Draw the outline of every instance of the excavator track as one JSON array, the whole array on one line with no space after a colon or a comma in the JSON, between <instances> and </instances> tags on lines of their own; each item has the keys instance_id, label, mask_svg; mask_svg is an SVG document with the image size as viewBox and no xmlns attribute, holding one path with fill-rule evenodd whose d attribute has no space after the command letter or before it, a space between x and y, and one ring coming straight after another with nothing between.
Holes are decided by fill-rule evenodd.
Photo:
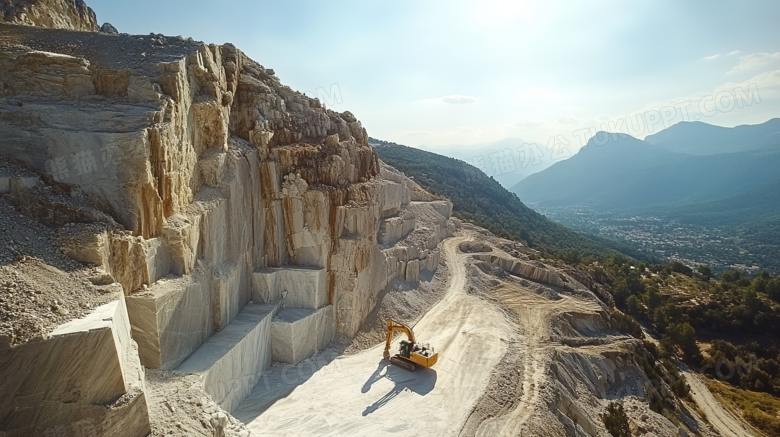
<instances>
[{"instance_id":1,"label":"excavator track","mask_svg":"<svg viewBox=\"0 0 780 437\"><path fill-rule=\"evenodd\" d=\"M411 372L415 371L416 367L415 363L410 362L404 358L397 355L390 357L390 361L392 365L393 364L403 368Z\"/></svg>"}]
</instances>

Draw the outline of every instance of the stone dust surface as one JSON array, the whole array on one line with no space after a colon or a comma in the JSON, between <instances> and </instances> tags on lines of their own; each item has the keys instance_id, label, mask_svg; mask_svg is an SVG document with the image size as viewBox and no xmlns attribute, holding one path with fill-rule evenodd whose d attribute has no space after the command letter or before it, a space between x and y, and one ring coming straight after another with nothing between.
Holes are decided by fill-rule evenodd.
<instances>
[{"instance_id":1,"label":"stone dust surface","mask_svg":"<svg viewBox=\"0 0 780 437\"><path fill-rule=\"evenodd\" d=\"M150 436L226 437L230 436L243 437L248 437L250 433L243 424L219 407L202 388L202 383L198 375L180 373L158 370L146 370L146 393L152 429Z\"/></svg>"},{"instance_id":2,"label":"stone dust surface","mask_svg":"<svg viewBox=\"0 0 780 437\"><path fill-rule=\"evenodd\" d=\"M55 242L57 230L43 225L31 218L19 213L14 205L0 197L0 338L5 337L5 341L13 345L24 343L35 337L46 335L63 323L86 316L96 308L116 299L117 286L95 286L89 280L99 274L97 268L76 262L61 253Z\"/></svg>"},{"instance_id":3,"label":"stone dust surface","mask_svg":"<svg viewBox=\"0 0 780 437\"><path fill-rule=\"evenodd\" d=\"M260 396L252 396L248 399L254 405L241 404L235 416L245 421L253 436L274 435L306 436L337 435L381 435L399 433L411 435L452 435L458 433L464 421L487 386L492 370L505 355L512 328L503 313L485 300L467 294L465 255L457 251L458 244L468 237L460 236L446 240L441 245L449 271L449 280L445 297L423 316L413 328L419 343L430 343L440 355L438 363L432 369L422 369L412 372L388 364L382 357L383 343L353 354L336 357L281 398L265 399ZM279 382L269 381L270 388L283 383L295 372L282 372ZM390 351L395 351L402 336L397 336ZM259 415L255 407L262 406L266 409ZM269 396L274 396L274 390L268 390Z\"/></svg>"}]
</instances>

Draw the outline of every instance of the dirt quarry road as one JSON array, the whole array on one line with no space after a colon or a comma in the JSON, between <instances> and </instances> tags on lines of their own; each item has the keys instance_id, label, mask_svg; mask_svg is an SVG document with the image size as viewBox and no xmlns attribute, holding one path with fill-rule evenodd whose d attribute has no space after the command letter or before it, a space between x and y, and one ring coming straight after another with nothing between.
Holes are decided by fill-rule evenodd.
<instances>
[{"instance_id":1,"label":"dirt quarry road","mask_svg":"<svg viewBox=\"0 0 780 437\"><path fill-rule=\"evenodd\" d=\"M691 389L691 394L699 408L706 414L708 420L719 433L724 437L751 437L757 435L754 431L748 429L748 425L725 409L709 390L699 375L695 374L683 365L682 368L685 378Z\"/></svg>"},{"instance_id":2,"label":"dirt quarry road","mask_svg":"<svg viewBox=\"0 0 780 437\"><path fill-rule=\"evenodd\" d=\"M450 268L449 288L446 295L414 328L417 341L433 345L439 353L439 362L431 369L420 369L410 372L388 364L382 357L383 343L354 355L337 357L300 382L295 381L296 369L276 367L233 414L256 435L290 436L365 435L457 435L474 405L485 390L492 370L507 350L507 339L514 332L503 314L494 306L466 293L466 266L457 245L470 239L464 236L448 239L444 244L444 256ZM391 352L396 352L398 342L405 336L397 336Z\"/></svg>"}]
</instances>

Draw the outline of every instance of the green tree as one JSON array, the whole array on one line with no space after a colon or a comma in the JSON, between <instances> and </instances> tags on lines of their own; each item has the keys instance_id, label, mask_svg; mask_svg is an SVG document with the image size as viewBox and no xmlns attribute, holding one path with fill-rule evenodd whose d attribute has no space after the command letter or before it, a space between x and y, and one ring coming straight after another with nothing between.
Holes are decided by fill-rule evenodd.
<instances>
[{"instance_id":1,"label":"green tree","mask_svg":"<svg viewBox=\"0 0 780 437\"><path fill-rule=\"evenodd\" d=\"M756 290L752 288L747 288L749 289L745 289L742 296L743 298L744 305L748 307L753 315L760 310L762 306L762 303L757 294Z\"/></svg>"},{"instance_id":2,"label":"green tree","mask_svg":"<svg viewBox=\"0 0 780 437\"><path fill-rule=\"evenodd\" d=\"M693 360L698 359L701 355L700 350L696 341L696 333L694 329L688 322L670 325L667 333L673 344L681 349L686 359Z\"/></svg>"},{"instance_id":3,"label":"green tree","mask_svg":"<svg viewBox=\"0 0 780 437\"><path fill-rule=\"evenodd\" d=\"M664 305L657 308L654 313L654 320L657 326L661 331L665 331L669 325L679 322L683 316L683 311L672 302L669 302Z\"/></svg>"},{"instance_id":4,"label":"green tree","mask_svg":"<svg viewBox=\"0 0 780 437\"><path fill-rule=\"evenodd\" d=\"M578 251L574 249L564 250L559 253L558 258L569 264L577 265L580 261L580 256Z\"/></svg>"},{"instance_id":5,"label":"green tree","mask_svg":"<svg viewBox=\"0 0 780 437\"><path fill-rule=\"evenodd\" d=\"M714 275L712 269L707 265L700 265L697 267L697 271L704 276L707 280L711 279Z\"/></svg>"},{"instance_id":6,"label":"green tree","mask_svg":"<svg viewBox=\"0 0 780 437\"><path fill-rule=\"evenodd\" d=\"M662 297L659 290L657 286L652 286L648 288L646 296L646 303L649 310L651 314L661 305L662 301Z\"/></svg>"},{"instance_id":7,"label":"green tree","mask_svg":"<svg viewBox=\"0 0 780 437\"><path fill-rule=\"evenodd\" d=\"M612 437L631 437L630 427L628 418L621 403L616 402L612 402L608 405L607 412L601 416L607 430Z\"/></svg>"},{"instance_id":8,"label":"green tree","mask_svg":"<svg viewBox=\"0 0 780 437\"><path fill-rule=\"evenodd\" d=\"M767 284L769 282L765 276L759 275L753 280L751 285L752 289L756 291L758 293L765 293Z\"/></svg>"},{"instance_id":9,"label":"green tree","mask_svg":"<svg viewBox=\"0 0 780 437\"><path fill-rule=\"evenodd\" d=\"M632 316L636 317L637 316L641 313L640 303L639 299L635 296L630 296L628 299L627 303L629 312Z\"/></svg>"},{"instance_id":10,"label":"green tree","mask_svg":"<svg viewBox=\"0 0 780 437\"><path fill-rule=\"evenodd\" d=\"M681 273L688 276L692 275L693 271L691 268L678 261L674 261L668 265L669 268L671 272L674 272Z\"/></svg>"},{"instance_id":11,"label":"green tree","mask_svg":"<svg viewBox=\"0 0 780 437\"><path fill-rule=\"evenodd\" d=\"M780 279L775 278L767 282L766 288L766 292L770 298L776 301L780 302Z\"/></svg>"},{"instance_id":12,"label":"green tree","mask_svg":"<svg viewBox=\"0 0 780 437\"><path fill-rule=\"evenodd\" d=\"M612 316L618 331L631 335L636 338L640 339L644 339L645 335L640 325L634 318L629 315L616 310L613 310Z\"/></svg>"},{"instance_id":13,"label":"green tree","mask_svg":"<svg viewBox=\"0 0 780 437\"><path fill-rule=\"evenodd\" d=\"M736 282L741 278L741 274L739 270L733 269L734 270L725 271L721 276L722 280L726 282Z\"/></svg>"}]
</instances>

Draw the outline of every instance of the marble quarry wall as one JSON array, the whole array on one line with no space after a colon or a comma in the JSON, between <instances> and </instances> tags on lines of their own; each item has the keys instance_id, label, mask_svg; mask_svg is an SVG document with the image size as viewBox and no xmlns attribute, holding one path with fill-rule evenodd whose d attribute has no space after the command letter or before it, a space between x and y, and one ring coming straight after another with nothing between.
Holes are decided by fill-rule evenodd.
<instances>
[{"instance_id":1,"label":"marble quarry wall","mask_svg":"<svg viewBox=\"0 0 780 437\"><path fill-rule=\"evenodd\" d=\"M71 333L65 325L44 343L18 346L1 358L9 368L18 368L58 350L63 358L113 344L100 356L102 365L83 381L101 389L57 411L78 420L80 410L125 392L135 399L126 406L144 417L143 367L201 374L205 390L228 412L241 401L273 359L294 364L324 348L337 333L353 337L375 304L378 295L394 278L417 283L424 271L434 272L439 262L438 243L455 232L449 201L434 198L401 173L381 163L360 122L349 112L337 112L282 84L274 74L230 44L220 46L158 35L139 36L98 33L88 24L62 24L63 29L42 28L39 22L18 22L40 27L0 24L4 47L0 54L0 157L11 159L40 175L35 182L84 196L103 213L81 217L61 231L69 242L61 250L73 259L98 266L121 290L116 299L117 322L110 322L102 312L80 323L106 325L95 331ZM26 400L41 407L41 412L10 418L10 403L0 404L0 432L41 425L49 394ZM51 383L52 395L69 377L52 374L45 360L27 370ZM25 190L27 181L0 181L0 192L12 189ZM149 420L136 418L140 436ZM141 369L134 380L128 379L135 368ZM63 226L53 218L48 225Z\"/></svg>"}]
</instances>

